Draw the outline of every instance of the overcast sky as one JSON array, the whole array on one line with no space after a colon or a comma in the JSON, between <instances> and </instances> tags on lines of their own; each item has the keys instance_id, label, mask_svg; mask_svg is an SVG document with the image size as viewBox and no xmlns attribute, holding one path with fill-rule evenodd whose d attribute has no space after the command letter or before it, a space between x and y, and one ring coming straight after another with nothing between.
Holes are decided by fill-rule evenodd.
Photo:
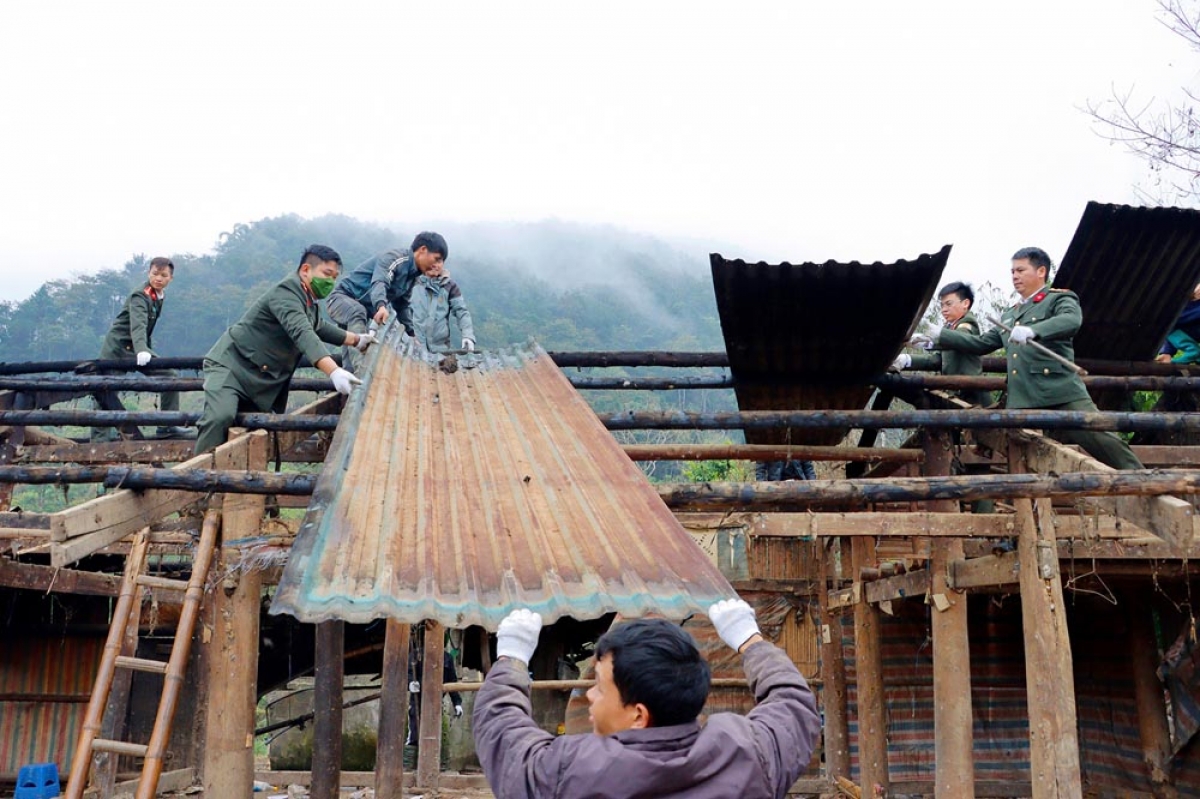
<instances>
[{"instance_id":1,"label":"overcast sky","mask_svg":"<svg viewBox=\"0 0 1200 799\"><path fill-rule=\"evenodd\" d=\"M23 299L45 280L121 265L131 254L204 253L233 225L289 212L315 217L332 211L410 231L421 223L557 219L610 224L685 242L701 256L708 246L751 260L896 260L955 244L946 278L1003 279L1012 250L1038 244L1060 259L1088 200L1127 203L1145 170L1134 157L1097 137L1081 106L1133 87L1146 100L1194 82L1200 60L1158 21L1153 0L1011 0L1007 2L673 2L539 3L119 2L15 2L0 3L0 116L0 299Z\"/></svg>"}]
</instances>

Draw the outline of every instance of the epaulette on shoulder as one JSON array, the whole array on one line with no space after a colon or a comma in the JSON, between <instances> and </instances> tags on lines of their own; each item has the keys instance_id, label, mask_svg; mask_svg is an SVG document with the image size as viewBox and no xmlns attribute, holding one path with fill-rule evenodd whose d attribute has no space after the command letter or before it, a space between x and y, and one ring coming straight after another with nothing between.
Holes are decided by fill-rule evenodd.
<instances>
[{"instance_id":1,"label":"epaulette on shoulder","mask_svg":"<svg viewBox=\"0 0 1200 799\"><path fill-rule=\"evenodd\" d=\"M1050 292L1065 293L1074 293L1070 289L1062 288L1058 288L1052 287L1046 290Z\"/></svg>"}]
</instances>

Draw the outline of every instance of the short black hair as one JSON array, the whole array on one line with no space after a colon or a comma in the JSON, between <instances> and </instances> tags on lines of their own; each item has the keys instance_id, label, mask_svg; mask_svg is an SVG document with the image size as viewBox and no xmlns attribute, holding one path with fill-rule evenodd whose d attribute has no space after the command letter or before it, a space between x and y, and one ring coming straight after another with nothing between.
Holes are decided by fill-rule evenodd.
<instances>
[{"instance_id":1,"label":"short black hair","mask_svg":"<svg viewBox=\"0 0 1200 799\"><path fill-rule=\"evenodd\" d=\"M690 635L676 624L663 619L639 619L618 625L602 636L597 643L595 653L597 660L611 654L613 678L624 705L644 704L650 713L651 725L660 727L689 723L697 718L707 698L711 682L711 671Z\"/></svg>"},{"instance_id":2,"label":"short black hair","mask_svg":"<svg viewBox=\"0 0 1200 799\"><path fill-rule=\"evenodd\" d=\"M340 266L342 262L340 255L333 249L327 246L318 244L312 244L307 247L302 254L298 268L306 264L314 266L321 262L326 262L330 261L335 262Z\"/></svg>"},{"instance_id":3,"label":"short black hair","mask_svg":"<svg viewBox=\"0 0 1200 799\"><path fill-rule=\"evenodd\" d=\"M1034 247L1026 247L1018 250L1012 257L1012 261L1021 260L1028 260L1035 268L1045 268L1048 276L1052 267L1052 263L1050 258L1046 252L1040 248Z\"/></svg>"},{"instance_id":4,"label":"short black hair","mask_svg":"<svg viewBox=\"0 0 1200 799\"><path fill-rule=\"evenodd\" d=\"M165 267L169 268L172 275L173 275L175 267L171 259L164 257L154 257L149 264L148 271L156 267Z\"/></svg>"},{"instance_id":5,"label":"short black hair","mask_svg":"<svg viewBox=\"0 0 1200 799\"><path fill-rule=\"evenodd\" d=\"M428 231L424 231L417 234L412 243L410 248L412 252L416 252L422 246L426 247L429 251L441 254L443 260L448 259L448 246L444 237L436 232Z\"/></svg>"},{"instance_id":6,"label":"short black hair","mask_svg":"<svg viewBox=\"0 0 1200 799\"><path fill-rule=\"evenodd\" d=\"M973 307L975 296L973 289L969 284L960 281L956 281L947 284L940 289L938 293L938 298L941 299L951 295L957 295L959 299L969 301Z\"/></svg>"}]
</instances>

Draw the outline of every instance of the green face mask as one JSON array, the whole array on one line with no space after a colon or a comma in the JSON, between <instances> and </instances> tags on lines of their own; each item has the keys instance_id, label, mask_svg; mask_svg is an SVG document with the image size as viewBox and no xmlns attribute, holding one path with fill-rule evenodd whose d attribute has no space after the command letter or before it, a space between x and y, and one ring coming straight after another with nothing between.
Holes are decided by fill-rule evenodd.
<instances>
[{"instance_id":1,"label":"green face mask","mask_svg":"<svg viewBox=\"0 0 1200 799\"><path fill-rule=\"evenodd\" d=\"M332 292L335 282L334 278L314 277L310 281L310 287L313 294L316 298L321 299L325 298Z\"/></svg>"}]
</instances>

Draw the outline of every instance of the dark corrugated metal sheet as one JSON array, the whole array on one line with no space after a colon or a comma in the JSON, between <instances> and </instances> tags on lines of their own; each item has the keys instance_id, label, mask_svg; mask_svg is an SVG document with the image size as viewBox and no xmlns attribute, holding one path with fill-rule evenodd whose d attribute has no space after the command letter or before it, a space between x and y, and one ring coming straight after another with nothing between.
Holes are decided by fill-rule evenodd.
<instances>
[{"instance_id":1,"label":"dark corrugated metal sheet","mask_svg":"<svg viewBox=\"0 0 1200 799\"><path fill-rule=\"evenodd\" d=\"M477 623L493 630L514 607L531 607L550 621L565 616L590 620L613 610L632 617L654 612L673 618L685 617L732 593L729 583L678 522L552 360L537 345L469 356L452 375L440 369L393 325L377 349L366 383L347 405L271 610L311 622L335 618L359 623L387 616L409 623L432 618L454 628Z\"/></svg>"},{"instance_id":2,"label":"dark corrugated metal sheet","mask_svg":"<svg viewBox=\"0 0 1200 799\"><path fill-rule=\"evenodd\" d=\"M886 369L930 302L951 251L949 244L936 253L893 263L752 264L712 254L710 258L718 309L739 405L744 410L835 409L862 409L872 392L866 381ZM834 443L844 435L838 431L792 431L791 443ZM748 431L749 443L787 444L787 431Z\"/></svg>"},{"instance_id":3,"label":"dark corrugated metal sheet","mask_svg":"<svg viewBox=\"0 0 1200 799\"><path fill-rule=\"evenodd\" d=\"M1200 278L1200 211L1175 208L1144 208L1091 202L1087 205L1076 232L1053 281L1056 287L1070 289L1079 295L1085 321L1074 341L1076 358L1147 360L1155 355Z\"/></svg>"}]
</instances>

